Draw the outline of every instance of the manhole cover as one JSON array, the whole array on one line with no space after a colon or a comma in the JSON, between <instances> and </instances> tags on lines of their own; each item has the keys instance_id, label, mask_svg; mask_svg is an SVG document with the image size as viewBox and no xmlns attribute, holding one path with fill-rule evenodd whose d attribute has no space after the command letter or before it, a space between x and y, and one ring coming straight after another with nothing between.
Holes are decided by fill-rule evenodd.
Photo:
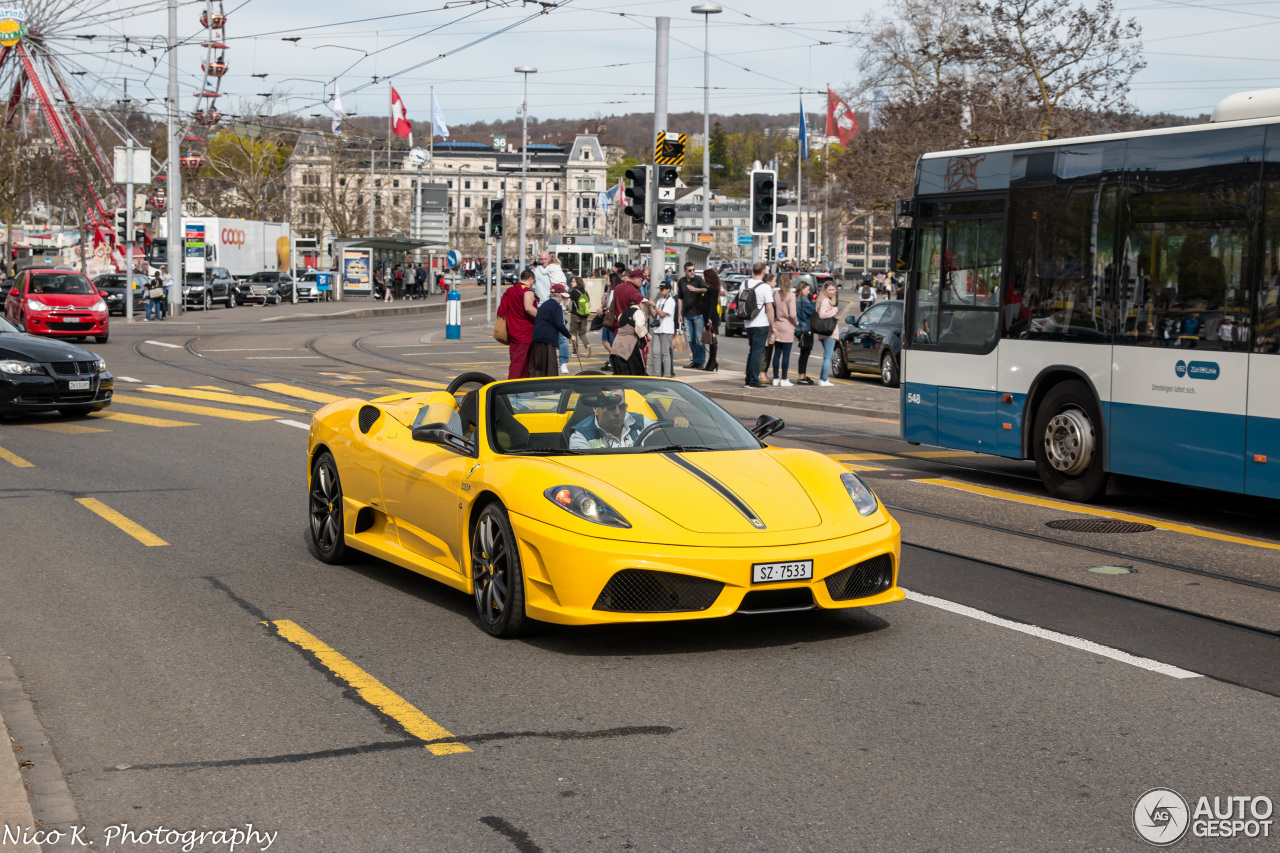
<instances>
[{"instance_id":1,"label":"manhole cover","mask_svg":"<svg viewBox=\"0 0 1280 853\"><path fill-rule=\"evenodd\" d=\"M1067 520L1056 520L1047 522L1046 526L1054 529L1072 532L1085 533L1100 533L1113 534L1150 532L1156 527L1142 523L1131 522L1109 519L1069 519Z\"/></svg>"}]
</instances>

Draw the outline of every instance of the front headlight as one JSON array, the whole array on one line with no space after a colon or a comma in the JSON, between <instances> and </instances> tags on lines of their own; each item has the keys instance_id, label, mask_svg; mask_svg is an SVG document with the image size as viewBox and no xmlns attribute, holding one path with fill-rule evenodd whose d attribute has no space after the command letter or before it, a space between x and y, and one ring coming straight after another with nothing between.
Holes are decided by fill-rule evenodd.
<instances>
[{"instance_id":1,"label":"front headlight","mask_svg":"<svg viewBox=\"0 0 1280 853\"><path fill-rule=\"evenodd\" d=\"M90 309L92 311L106 311L107 307L106 303L100 298Z\"/></svg>"},{"instance_id":2,"label":"front headlight","mask_svg":"<svg viewBox=\"0 0 1280 853\"><path fill-rule=\"evenodd\" d=\"M853 472L841 474L841 479L860 514L868 517L878 509L878 501L874 494L864 481Z\"/></svg>"},{"instance_id":3,"label":"front headlight","mask_svg":"<svg viewBox=\"0 0 1280 853\"><path fill-rule=\"evenodd\" d=\"M52 306L47 305L35 299L29 298L27 300L27 309L30 311L48 311L52 310Z\"/></svg>"},{"instance_id":4,"label":"front headlight","mask_svg":"<svg viewBox=\"0 0 1280 853\"><path fill-rule=\"evenodd\" d=\"M575 486L560 485L549 488L544 491L544 496L553 503L580 518L594 523L617 528L630 528L631 526L623 517L602 500L589 491Z\"/></svg>"},{"instance_id":5,"label":"front headlight","mask_svg":"<svg viewBox=\"0 0 1280 853\"><path fill-rule=\"evenodd\" d=\"M97 368L98 372L102 373L107 371L107 367L106 363L104 359L99 359L97 363Z\"/></svg>"},{"instance_id":6,"label":"front headlight","mask_svg":"<svg viewBox=\"0 0 1280 853\"><path fill-rule=\"evenodd\" d=\"M13 360L0 361L0 373L15 375L21 375L44 374L46 370L39 364Z\"/></svg>"}]
</instances>

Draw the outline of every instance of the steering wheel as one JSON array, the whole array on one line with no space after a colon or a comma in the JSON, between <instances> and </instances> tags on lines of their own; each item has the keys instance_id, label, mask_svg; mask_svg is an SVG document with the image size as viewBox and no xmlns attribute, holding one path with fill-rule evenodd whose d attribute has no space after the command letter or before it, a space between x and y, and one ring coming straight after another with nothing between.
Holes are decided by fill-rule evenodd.
<instances>
[{"instance_id":1,"label":"steering wheel","mask_svg":"<svg viewBox=\"0 0 1280 853\"><path fill-rule=\"evenodd\" d=\"M656 422L643 429L638 435L635 442L635 446L647 446L647 440L659 431L665 429L665 425L660 422Z\"/></svg>"},{"instance_id":2,"label":"steering wheel","mask_svg":"<svg viewBox=\"0 0 1280 853\"><path fill-rule=\"evenodd\" d=\"M495 382L496 380L484 372L473 371L461 373L451 381L445 390L450 394L455 394L457 390L465 385L470 384L486 385Z\"/></svg>"}]
</instances>

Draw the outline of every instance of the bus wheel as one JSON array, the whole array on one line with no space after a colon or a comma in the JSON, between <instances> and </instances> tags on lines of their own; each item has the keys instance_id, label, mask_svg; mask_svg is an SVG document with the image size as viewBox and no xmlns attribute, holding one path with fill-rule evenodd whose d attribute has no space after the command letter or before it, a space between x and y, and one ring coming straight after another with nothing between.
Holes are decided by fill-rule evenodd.
<instances>
[{"instance_id":1,"label":"bus wheel","mask_svg":"<svg viewBox=\"0 0 1280 853\"><path fill-rule=\"evenodd\" d=\"M1094 502L1105 494L1108 475L1103 468L1100 424L1101 420L1091 392L1083 383L1071 381L1059 384L1050 390L1037 411L1033 435L1034 455L1038 474L1049 492L1057 497L1079 502Z\"/></svg>"}]
</instances>

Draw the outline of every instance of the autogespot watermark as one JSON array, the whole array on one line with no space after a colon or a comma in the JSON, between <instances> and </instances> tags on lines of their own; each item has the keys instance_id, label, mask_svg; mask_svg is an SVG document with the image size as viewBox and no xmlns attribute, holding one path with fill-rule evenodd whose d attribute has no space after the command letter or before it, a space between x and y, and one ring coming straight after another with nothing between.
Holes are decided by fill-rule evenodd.
<instances>
[{"instance_id":1,"label":"autogespot watermark","mask_svg":"<svg viewBox=\"0 0 1280 853\"><path fill-rule=\"evenodd\" d=\"M1143 839L1156 846L1171 845L1183 838L1189 831L1195 838L1266 838L1271 836L1273 803L1268 796L1233 795L1223 796L1198 796L1194 808L1177 792L1167 788L1156 788L1148 791L1138 798L1133 808L1133 827Z\"/></svg>"},{"instance_id":2,"label":"autogespot watermark","mask_svg":"<svg viewBox=\"0 0 1280 853\"><path fill-rule=\"evenodd\" d=\"M0 849L12 845L57 845L65 841L68 847L88 847L96 845L105 848L128 846L132 849L152 847L189 853L196 851L223 851L250 850L267 851L276 840L278 833L259 830L251 823L238 827L210 830L180 830L167 827L140 828L125 823L103 827L97 839L93 837L85 826L74 825L65 830L48 829L15 825L0 825Z\"/></svg>"}]
</instances>

